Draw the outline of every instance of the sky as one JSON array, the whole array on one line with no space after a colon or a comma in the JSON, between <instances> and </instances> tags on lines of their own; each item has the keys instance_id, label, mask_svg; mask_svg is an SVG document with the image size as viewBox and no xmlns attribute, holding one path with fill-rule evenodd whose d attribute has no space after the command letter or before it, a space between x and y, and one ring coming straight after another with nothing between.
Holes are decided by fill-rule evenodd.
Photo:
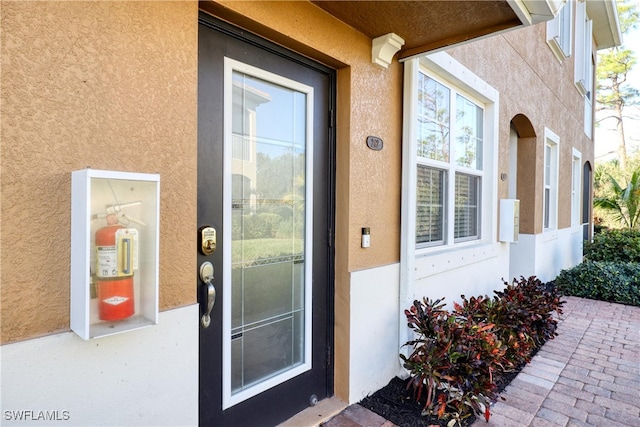
<instances>
[{"instance_id":1,"label":"sky","mask_svg":"<svg viewBox=\"0 0 640 427\"><path fill-rule=\"evenodd\" d=\"M614 120L604 120L596 127L595 136L595 159L596 163L610 159L617 148L617 136L615 130L615 124ZM636 89L640 90L640 22L635 28L623 35L623 47L633 50L636 60L636 64L628 75L628 84ZM627 149L628 155L636 151L640 151L640 107L626 108L622 114L636 117L636 120L626 119L623 122L625 133ZM640 7L640 0L637 5Z\"/></svg>"}]
</instances>

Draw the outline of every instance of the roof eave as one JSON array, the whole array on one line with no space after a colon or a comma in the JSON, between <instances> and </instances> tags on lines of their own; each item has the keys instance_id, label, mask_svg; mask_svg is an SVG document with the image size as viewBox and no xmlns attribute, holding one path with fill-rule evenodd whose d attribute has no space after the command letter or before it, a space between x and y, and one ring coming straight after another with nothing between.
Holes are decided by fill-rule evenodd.
<instances>
[{"instance_id":1,"label":"roof eave","mask_svg":"<svg viewBox=\"0 0 640 427\"><path fill-rule=\"evenodd\" d=\"M507 0L509 4L521 21L526 26L531 25L551 20L557 15L566 2L568 0Z\"/></svg>"},{"instance_id":2,"label":"roof eave","mask_svg":"<svg viewBox=\"0 0 640 427\"><path fill-rule=\"evenodd\" d=\"M615 0L591 0L586 2L587 14L594 21L593 30L593 36L598 50L610 48L622 45L622 38L616 4Z\"/></svg>"}]
</instances>

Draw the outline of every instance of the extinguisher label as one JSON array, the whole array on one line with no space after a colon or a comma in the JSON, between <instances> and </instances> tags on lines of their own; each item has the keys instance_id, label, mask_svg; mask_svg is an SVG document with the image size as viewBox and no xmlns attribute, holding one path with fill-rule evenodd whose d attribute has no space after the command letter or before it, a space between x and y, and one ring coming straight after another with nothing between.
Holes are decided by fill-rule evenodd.
<instances>
[{"instance_id":1,"label":"extinguisher label","mask_svg":"<svg viewBox=\"0 0 640 427\"><path fill-rule=\"evenodd\" d=\"M116 306L125 302L130 299L129 298L120 296L113 296L111 297L103 300L104 303Z\"/></svg>"},{"instance_id":2,"label":"extinguisher label","mask_svg":"<svg viewBox=\"0 0 640 427\"><path fill-rule=\"evenodd\" d=\"M97 268L96 275L101 278L117 277L117 254L115 246L99 246L96 248L97 256Z\"/></svg>"},{"instance_id":3,"label":"extinguisher label","mask_svg":"<svg viewBox=\"0 0 640 427\"><path fill-rule=\"evenodd\" d=\"M108 278L129 277L134 274L134 270L138 270L138 231L135 229L119 229L115 235L116 246L96 246L97 269L96 274L97 278Z\"/></svg>"},{"instance_id":4,"label":"extinguisher label","mask_svg":"<svg viewBox=\"0 0 640 427\"><path fill-rule=\"evenodd\" d=\"M118 273L118 276L129 276L133 275L133 271L138 269L138 230L131 228L126 229L119 229L115 234L116 241Z\"/></svg>"}]
</instances>

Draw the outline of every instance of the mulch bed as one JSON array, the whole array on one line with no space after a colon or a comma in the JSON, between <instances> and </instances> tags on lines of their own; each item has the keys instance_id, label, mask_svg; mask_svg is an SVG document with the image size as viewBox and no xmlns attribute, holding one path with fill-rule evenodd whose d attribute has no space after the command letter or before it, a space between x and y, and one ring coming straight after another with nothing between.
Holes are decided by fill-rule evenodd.
<instances>
[{"instance_id":1,"label":"mulch bed","mask_svg":"<svg viewBox=\"0 0 640 427\"><path fill-rule=\"evenodd\" d=\"M423 397L420 403L415 401L412 387L406 388L408 379L405 380L395 377L386 386L359 402L360 405L376 413L400 427L415 427L446 426L450 420L440 420L434 415L420 415L427 399ZM513 378L515 378L524 366L519 369L495 379L499 392L503 391ZM461 427L468 427L475 422L476 418L473 414L462 420Z\"/></svg>"},{"instance_id":2,"label":"mulch bed","mask_svg":"<svg viewBox=\"0 0 640 427\"><path fill-rule=\"evenodd\" d=\"M418 427L441 426L446 427L450 419L440 420L434 415L421 415L426 402L426 396L423 396L420 402L416 402L412 386L407 389L407 379L405 380L395 377L383 388L361 400L359 404L401 427ZM524 364L513 371L494 377L498 393L501 393L526 365ZM460 427L469 427L475 422L476 418L475 414L471 414L462 420ZM552 281L545 284L548 291L552 290L556 284ZM532 351L531 357L535 356L541 346Z\"/></svg>"}]
</instances>

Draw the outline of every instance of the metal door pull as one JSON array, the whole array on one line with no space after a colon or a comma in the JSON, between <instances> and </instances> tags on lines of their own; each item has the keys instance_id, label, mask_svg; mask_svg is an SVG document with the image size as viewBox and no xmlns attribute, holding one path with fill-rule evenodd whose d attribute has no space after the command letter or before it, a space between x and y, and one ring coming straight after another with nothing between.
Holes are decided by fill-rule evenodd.
<instances>
[{"instance_id":1,"label":"metal door pull","mask_svg":"<svg viewBox=\"0 0 640 427\"><path fill-rule=\"evenodd\" d=\"M212 263L207 261L203 263L200 267L200 278L204 283L207 287L206 292L206 309L204 313L201 318L201 324L203 328L207 328L211 322L210 314L212 310L215 303L216 296L216 292L215 287L213 283L214 274L214 269Z\"/></svg>"}]
</instances>

